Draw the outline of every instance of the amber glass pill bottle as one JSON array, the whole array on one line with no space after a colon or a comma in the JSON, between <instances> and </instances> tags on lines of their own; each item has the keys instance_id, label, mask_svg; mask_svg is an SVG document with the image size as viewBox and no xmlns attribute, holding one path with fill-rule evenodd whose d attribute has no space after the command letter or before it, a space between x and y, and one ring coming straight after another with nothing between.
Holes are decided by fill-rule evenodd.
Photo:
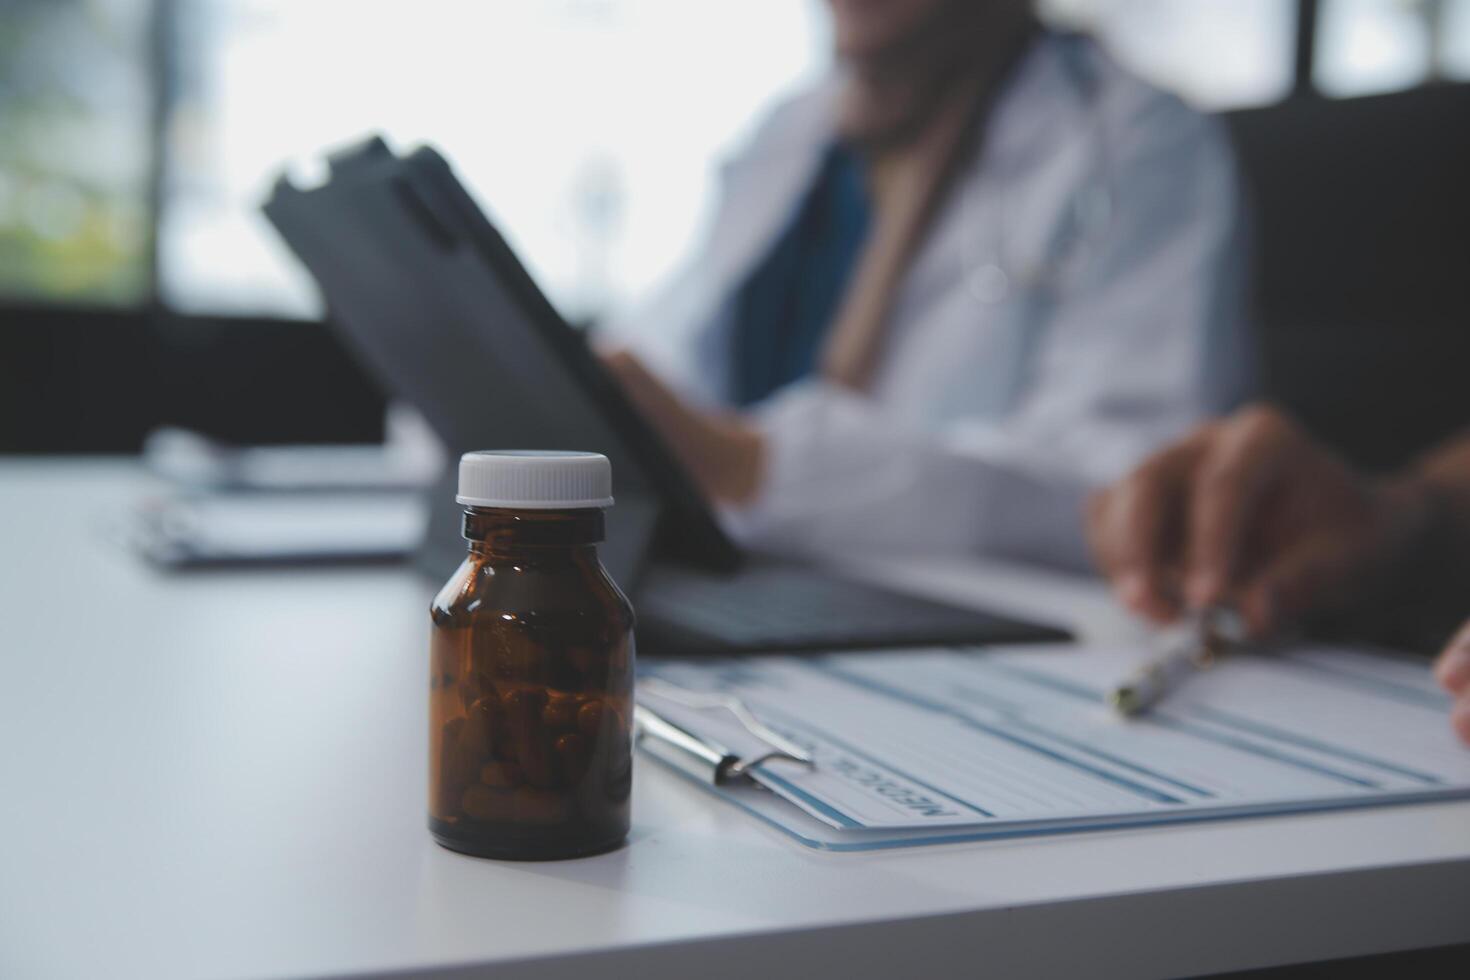
<instances>
[{"instance_id":1,"label":"amber glass pill bottle","mask_svg":"<svg viewBox=\"0 0 1470 980\"><path fill-rule=\"evenodd\" d=\"M531 860L576 857L619 846L629 830L634 623L632 607L599 562L596 546L603 539L604 509L612 504L610 462L592 453L509 451L467 453L460 460L458 502L464 505L463 531L469 554L432 603L429 824L435 840L453 850L487 857Z\"/></svg>"}]
</instances>

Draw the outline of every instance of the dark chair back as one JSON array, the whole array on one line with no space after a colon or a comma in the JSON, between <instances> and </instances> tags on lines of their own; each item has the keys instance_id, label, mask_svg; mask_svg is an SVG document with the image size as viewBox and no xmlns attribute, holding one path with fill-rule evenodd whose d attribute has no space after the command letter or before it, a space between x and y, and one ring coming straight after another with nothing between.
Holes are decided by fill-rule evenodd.
<instances>
[{"instance_id":1,"label":"dark chair back","mask_svg":"<svg viewBox=\"0 0 1470 980\"><path fill-rule=\"evenodd\" d=\"M1470 84L1433 86L1389 95L1343 100L1306 97L1228 116L1254 206L1257 255L1255 289L1264 394L1294 411L1307 425L1359 464L1378 469L1397 465L1470 422Z\"/></svg>"}]
</instances>

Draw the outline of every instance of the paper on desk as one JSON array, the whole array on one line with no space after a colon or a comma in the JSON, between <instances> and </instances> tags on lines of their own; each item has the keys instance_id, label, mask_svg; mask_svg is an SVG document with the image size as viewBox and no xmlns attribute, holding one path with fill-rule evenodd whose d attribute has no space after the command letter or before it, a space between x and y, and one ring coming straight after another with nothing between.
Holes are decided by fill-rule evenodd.
<instances>
[{"instance_id":1,"label":"paper on desk","mask_svg":"<svg viewBox=\"0 0 1470 980\"><path fill-rule=\"evenodd\" d=\"M1274 656L1235 654L1185 684L1145 719L1122 720L1105 707L1103 693L1144 655L1128 648L1029 647L848 654L650 666L646 672L685 689L737 695L767 725L809 750L817 762L811 770L780 761L757 768L755 780L824 824L860 841L880 831L921 836L934 831L1038 832L1470 795L1470 752L1456 742L1447 723L1448 699L1435 687L1425 664L1347 650L1305 647ZM721 710L692 710L639 694L683 726L742 750L750 738Z\"/></svg>"}]
</instances>

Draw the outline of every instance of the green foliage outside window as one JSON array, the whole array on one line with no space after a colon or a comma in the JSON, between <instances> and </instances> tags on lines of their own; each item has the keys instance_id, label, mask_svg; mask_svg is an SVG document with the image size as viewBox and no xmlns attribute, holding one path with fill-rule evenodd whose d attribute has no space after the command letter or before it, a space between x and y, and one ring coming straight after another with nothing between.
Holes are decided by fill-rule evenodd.
<instances>
[{"instance_id":1,"label":"green foliage outside window","mask_svg":"<svg viewBox=\"0 0 1470 980\"><path fill-rule=\"evenodd\" d=\"M135 0L6 0L0 7L0 295L17 299L129 305L143 302L150 292L149 150L148 3Z\"/></svg>"}]
</instances>

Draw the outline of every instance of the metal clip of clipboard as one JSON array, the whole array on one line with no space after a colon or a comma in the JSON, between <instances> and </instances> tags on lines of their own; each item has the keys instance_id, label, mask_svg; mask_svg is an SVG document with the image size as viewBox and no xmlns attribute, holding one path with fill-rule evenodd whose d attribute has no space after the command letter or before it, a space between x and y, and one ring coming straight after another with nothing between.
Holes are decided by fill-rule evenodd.
<instances>
[{"instance_id":1,"label":"metal clip of clipboard","mask_svg":"<svg viewBox=\"0 0 1470 980\"><path fill-rule=\"evenodd\" d=\"M768 761L783 760L811 766L815 764L806 752L760 722L737 697L698 694L655 679L642 681L643 687L660 697L694 709L721 708L729 711L745 729L767 746L768 750L749 758L744 758L706 737L695 734L665 718L645 705L634 704L635 740L647 751L691 776L714 785L722 785L750 778L751 770Z\"/></svg>"}]
</instances>

